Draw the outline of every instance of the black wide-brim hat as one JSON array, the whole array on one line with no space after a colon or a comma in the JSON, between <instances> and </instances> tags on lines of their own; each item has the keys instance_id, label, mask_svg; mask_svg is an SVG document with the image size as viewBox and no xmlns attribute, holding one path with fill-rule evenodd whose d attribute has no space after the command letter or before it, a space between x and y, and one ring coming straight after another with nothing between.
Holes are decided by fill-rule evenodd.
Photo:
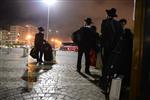
<instances>
[{"instance_id":1,"label":"black wide-brim hat","mask_svg":"<svg viewBox=\"0 0 150 100\"><path fill-rule=\"evenodd\" d=\"M44 28L42 27L38 27L39 32L40 31L44 31Z\"/></svg>"},{"instance_id":2,"label":"black wide-brim hat","mask_svg":"<svg viewBox=\"0 0 150 100\"><path fill-rule=\"evenodd\" d=\"M119 16L116 14L116 9L114 8L110 8L112 9L106 10L108 16L115 17Z\"/></svg>"}]
</instances>

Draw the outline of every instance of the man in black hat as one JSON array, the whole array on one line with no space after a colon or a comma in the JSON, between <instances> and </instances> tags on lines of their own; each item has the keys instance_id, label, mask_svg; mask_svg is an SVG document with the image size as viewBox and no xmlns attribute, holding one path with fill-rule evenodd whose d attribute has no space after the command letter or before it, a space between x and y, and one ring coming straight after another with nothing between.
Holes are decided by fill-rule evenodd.
<instances>
[{"instance_id":1,"label":"man in black hat","mask_svg":"<svg viewBox=\"0 0 150 100\"><path fill-rule=\"evenodd\" d=\"M94 44L93 45L94 41L94 34L91 28L92 23L92 19L90 18L86 18L84 21L84 26L80 28L80 29L73 33L74 34L78 34L79 39L74 39L77 40L77 44L79 49L78 50L77 68L77 71L80 72L81 68L81 61L83 53L85 54L85 73L90 75L91 74L89 70L90 66L90 58L89 54L91 49Z\"/></svg>"},{"instance_id":2,"label":"man in black hat","mask_svg":"<svg viewBox=\"0 0 150 100\"><path fill-rule=\"evenodd\" d=\"M119 22L120 21L118 21L113 18L117 17L116 10L115 8L111 8L110 10L106 10L107 16L107 18L103 20L101 25L102 41L102 52L103 50L102 58L103 66L102 71L101 84L100 84L102 88L105 92L107 92L108 84L108 80L110 79L107 79L109 74L110 74L109 70L110 70L112 52L114 51L117 44L120 38L121 34L123 30Z\"/></svg>"},{"instance_id":3,"label":"man in black hat","mask_svg":"<svg viewBox=\"0 0 150 100\"><path fill-rule=\"evenodd\" d=\"M35 36L35 38L34 45L37 51L37 62L42 63L43 61L42 62L43 52L43 48L44 36L44 32L43 34L44 30L43 27L39 27L38 30L39 31Z\"/></svg>"}]
</instances>

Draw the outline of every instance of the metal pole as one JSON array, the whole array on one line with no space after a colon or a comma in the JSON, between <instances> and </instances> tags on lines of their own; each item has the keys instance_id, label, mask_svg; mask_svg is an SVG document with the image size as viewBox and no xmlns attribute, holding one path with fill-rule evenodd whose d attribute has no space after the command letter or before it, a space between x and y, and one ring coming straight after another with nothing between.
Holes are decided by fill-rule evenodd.
<instances>
[{"instance_id":1,"label":"metal pole","mask_svg":"<svg viewBox=\"0 0 150 100\"><path fill-rule=\"evenodd\" d=\"M48 6L48 11L47 24L47 34L46 39L48 42L49 30L49 25L50 17L49 19L50 15L49 13L51 12L49 12L50 8L50 6Z\"/></svg>"}]
</instances>

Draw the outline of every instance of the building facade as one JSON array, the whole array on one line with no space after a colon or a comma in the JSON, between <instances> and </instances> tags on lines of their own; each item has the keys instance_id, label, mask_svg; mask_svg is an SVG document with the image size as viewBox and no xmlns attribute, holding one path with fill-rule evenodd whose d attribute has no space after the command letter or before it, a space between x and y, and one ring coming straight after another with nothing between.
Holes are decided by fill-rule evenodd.
<instances>
[{"instance_id":1,"label":"building facade","mask_svg":"<svg viewBox=\"0 0 150 100\"><path fill-rule=\"evenodd\" d=\"M36 32L37 33L38 32L37 27L36 27L32 25L25 25L25 30L26 30L24 35L22 36L26 38L25 39L27 43L28 44L33 45Z\"/></svg>"},{"instance_id":2,"label":"building facade","mask_svg":"<svg viewBox=\"0 0 150 100\"><path fill-rule=\"evenodd\" d=\"M10 26L10 36L12 43L20 42L24 42L25 41L21 39L22 35L25 34L25 28L21 26L17 25L13 25L15 26Z\"/></svg>"},{"instance_id":3,"label":"building facade","mask_svg":"<svg viewBox=\"0 0 150 100\"><path fill-rule=\"evenodd\" d=\"M37 31L37 27L36 27L32 25L27 25L23 26L17 25L12 25L14 26L10 26L10 33L11 41L14 43L19 42L17 43L29 44L33 44L34 36Z\"/></svg>"},{"instance_id":4,"label":"building facade","mask_svg":"<svg viewBox=\"0 0 150 100\"><path fill-rule=\"evenodd\" d=\"M1 45L6 44L10 42L9 39L9 31L7 30L0 30L0 43Z\"/></svg>"}]
</instances>

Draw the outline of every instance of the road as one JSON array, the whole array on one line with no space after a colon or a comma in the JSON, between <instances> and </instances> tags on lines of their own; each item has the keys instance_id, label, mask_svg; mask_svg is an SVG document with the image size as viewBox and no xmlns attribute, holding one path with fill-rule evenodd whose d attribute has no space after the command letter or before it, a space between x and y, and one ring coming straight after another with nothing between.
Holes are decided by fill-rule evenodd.
<instances>
[{"instance_id":1,"label":"road","mask_svg":"<svg viewBox=\"0 0 150 100\"><path fill-rule=\"evenodd\" d=\"M60 50L56 51L56 62L60 64L76 64L77 63L77 52L74 52L74 51L59 51ZM83 59L82 59L82 65L85 62L85 60L83 56ZM84 56L84 55L83 55Z\"/></svg>"}]
</instances>

